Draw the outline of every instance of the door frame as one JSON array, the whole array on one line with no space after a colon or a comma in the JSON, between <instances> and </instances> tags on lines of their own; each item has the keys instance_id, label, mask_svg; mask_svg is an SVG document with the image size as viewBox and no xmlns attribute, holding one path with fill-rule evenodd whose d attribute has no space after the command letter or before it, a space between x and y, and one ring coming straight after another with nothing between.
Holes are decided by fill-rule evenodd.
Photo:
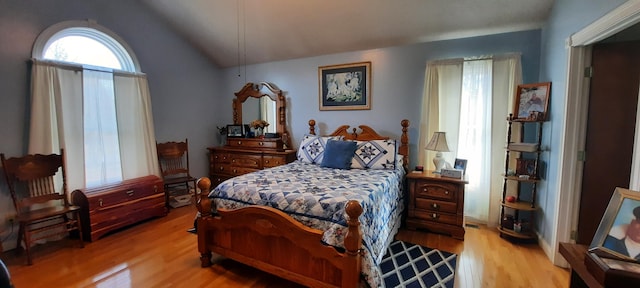
<instances>
[{"instance_id":1,"label":"door frame","mask_svg":"<svg viewBox=\"0 0 640 288\"><path fill-rule=\"evenodd\" d=\"M633 25L640 22L640 1L628 1L618 7L576 33L570 36L567 40L568 60L565 110L564 117L564 130L560 155L559 170L561 174L557 186L558 195L555 207L558 215L553 250L554 254L551 260L556 265L567 267L567 263L558 252L559 242L573 242L571 233L577 229L583 165L578 156L580 152L584 151L586 135L586 121L588 105L589 85L588 78L584 78L584 69L591 65L591 49L592 45ZM640 183L640 179L634 179L633 175L640 171L640 151L638 145L640 138L640 121L636 121L636 131L635 135L630 188L637 189Z\"/></svg>"}]
</instances>

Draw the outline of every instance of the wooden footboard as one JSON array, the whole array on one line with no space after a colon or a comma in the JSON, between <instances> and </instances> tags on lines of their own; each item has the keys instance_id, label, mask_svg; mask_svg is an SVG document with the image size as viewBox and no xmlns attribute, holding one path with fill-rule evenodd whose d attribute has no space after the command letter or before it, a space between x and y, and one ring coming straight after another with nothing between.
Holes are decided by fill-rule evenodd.
<instances>
[{"instance_id":1,"label":"wooden footboard","mask_svg":"<svg viewBox=\"0 0 640 288\"><path fill-rule=\"evenodd\" d=\"M361 265L360 249L362 240L358 219L363 209L357 201L349 201L345 209L348 216L348 233L344 240L345 252L341 253L334 248L321 243L323 232L303 225L279 210L270 207L252 206L231 211L220 209L215 215L211 214L211 201L208 197L212 182L206 177L198 179L198 187L202 192L198 194L196 204L201 216L197 220L198 244L202 267L207 267L211 265L212 252L289 280L311 287L358 287Z\"/></svg>"}]
</instances>

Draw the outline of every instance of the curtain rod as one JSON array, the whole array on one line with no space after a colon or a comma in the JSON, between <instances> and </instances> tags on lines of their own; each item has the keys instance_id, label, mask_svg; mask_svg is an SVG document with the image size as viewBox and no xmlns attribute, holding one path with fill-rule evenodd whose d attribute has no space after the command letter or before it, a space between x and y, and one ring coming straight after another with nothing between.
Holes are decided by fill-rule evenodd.
<instances>
[{"instance_id":1,"label":"curtain rod","mask_svg":"<svg viewBox=\"0 0 640 288\"><path fill-rule=\"evenodd\" d=\"M78 64L66 62L45 59L41 59L31 58L29 61L32 63L36 63L46 65L77 71L87 70L89 71L104 72L113 73L114 75L141 76L147 77L145 73L138 72L134 72L122 70L84 64Z\"/></svg>"}]
</instances>

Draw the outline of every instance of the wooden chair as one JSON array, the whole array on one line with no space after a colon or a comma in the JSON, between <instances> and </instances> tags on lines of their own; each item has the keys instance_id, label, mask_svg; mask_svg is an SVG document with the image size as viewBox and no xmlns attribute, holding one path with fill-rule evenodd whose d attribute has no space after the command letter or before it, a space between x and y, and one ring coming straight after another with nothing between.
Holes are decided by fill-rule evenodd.
<instances>
[{"instance_id":1,"label":"wooden chair","mask_svg":"<svg viewBox=\"0 0 640 288\"><path fill-rule=\"evenodd\" d=\"M189 171L188 138L183 142L174 142L156 143L158 159L164 182L165 192L165 199L167 207L170 207L169 202L171 196L191 194L192 189L196 189L196 178L191 176Z\"/></svg>"},{"instance_id":2,"label":"wooden chair","mask_svg":"<svg viewBox=\"0 0 640 288\"><path fill-rule=\"evenodd\" d=\"M19 249L23 240L26 251L28 265L32 265L31 246L35 241L57 235L66 234L77 229L81 247L84 247L79 214L80 207L70 205L66 183L64 157L64 149L59 154L43 155L39 154L14 157L6 159L4 154L0 154L3 168L16 211L16 221L19 225L17 248ZM61 183L54 183L57 176ZM56 187L55 184L62 184L62 187Z\"/></svg>"}]
</instances>

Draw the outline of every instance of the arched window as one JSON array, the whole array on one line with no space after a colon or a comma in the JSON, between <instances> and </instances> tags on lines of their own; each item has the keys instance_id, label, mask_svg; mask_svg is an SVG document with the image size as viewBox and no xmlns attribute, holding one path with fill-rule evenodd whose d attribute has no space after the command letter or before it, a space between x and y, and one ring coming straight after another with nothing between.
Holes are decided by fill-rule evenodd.
<instances>
[{"instance_id":1,"label":"arched window","mask_svg":"<svg viewBox=\"0 0 640 288\"><path fill-rule=\"evenodd\" d=\"M133 52L124 41L114 33L107 29L91 21L67 21L52 26L48 28L39 35L34 46L32 54L33 58L40 59L44 59L74 63L121 70L132 72L141 72L137 61Z\"/></svg>"},{"instance_id":2,"label":"arched window","mask_svg":"<svg viewBox=\"0 0 640 288\"><path fill-rule=\"evenodd\" d=\"M155 147L155 141L146 76L141 71L132 50L114 33L92 21L68 21L51 26L39 35L34 45L32 77L33 87L29 153L54 153L61 148L65 148L67 161L67 183L70 190L97 186L152 174L159 175L156 154L148 147ZM42 111L53 111L53 113L39 113ZM56 123L58 127L52 127L51 123Z\"/></svg>"}]
</instances>

